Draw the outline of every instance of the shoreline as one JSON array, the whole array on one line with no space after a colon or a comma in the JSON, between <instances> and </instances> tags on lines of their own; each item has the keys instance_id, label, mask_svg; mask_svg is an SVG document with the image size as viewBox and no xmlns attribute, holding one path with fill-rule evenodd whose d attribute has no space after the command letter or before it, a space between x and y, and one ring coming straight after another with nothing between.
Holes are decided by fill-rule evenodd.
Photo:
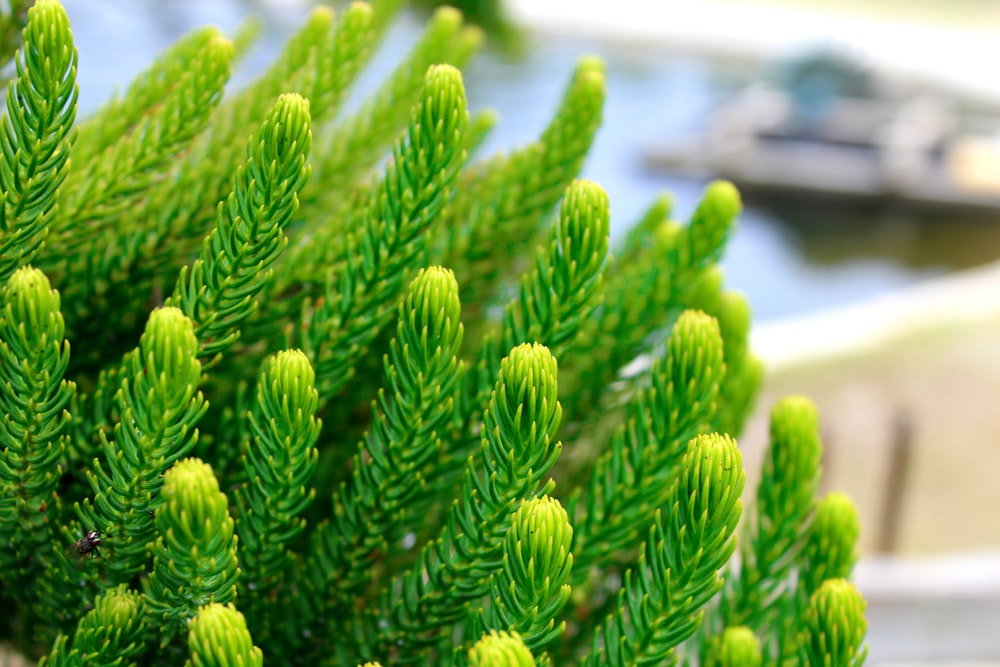
<instances>
[{"instance_id":1,"label":"shoreline","mask_svg":"<svg viewBox=\"0 0 1000 667\"><path fill-rule=\"evenodd\" d=\"M987 324L1000 318L1000 261L930 279L856 302L811 313L772 320L752 327L751 348L763 359L769 375L807 365L827 363L844 358L876 353L895 343L930 334L960 333L964 327Z\"/></svg>"}]
</instances>

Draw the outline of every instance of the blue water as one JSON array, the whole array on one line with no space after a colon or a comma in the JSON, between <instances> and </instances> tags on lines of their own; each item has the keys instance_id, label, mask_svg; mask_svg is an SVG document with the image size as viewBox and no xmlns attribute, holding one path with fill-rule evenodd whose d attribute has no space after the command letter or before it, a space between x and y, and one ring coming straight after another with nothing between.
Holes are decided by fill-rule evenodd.
<instances>
[{"instance_id":1,"label":"blue water","mask_svg":"<svg viewBox=\"0 0 1000 667\"><path fill-rule=\"evenodd\" d=\"M578 57L596 53L607 62L608 90L604 124L582 174L602 184L611 198L613 235L621 235L660 191L669 190L674 194L675 210L683 218L695 205L704 183L651 174L641 169L641 151L664 138L695 131L719 95L718 73L709 64L692 59L643 56L583 42L550 41L534 45L526 58L514 63L483 52L467 71L465 79L472 108L493 107L500 113L500 122L483 148L486 152L511 148L536 138L554 110ZM945 261L908 262L893 255L899 246L889 242L889 252L856 230L845 250L833 260L811 257L834 237L809 242L773 213L751 208L744 213L723 262L729 286L747 293L759 321L812 311L874 295L942 273L949 268ZM275 2L276 9L228 0L134 0L128 3L90 0L64 0L80 55L79 73L81 114L94 109L117 88L122 88L160 52L186 31L210 23L231 34L251 12L265 17L265 28L256 47L234 79L234 86L246 81L267 64L308 12L309 3ZM393 29L364 83L370 87L408 48L419 32L420 19L406 15Z\"/></svg>"}]
</instances>

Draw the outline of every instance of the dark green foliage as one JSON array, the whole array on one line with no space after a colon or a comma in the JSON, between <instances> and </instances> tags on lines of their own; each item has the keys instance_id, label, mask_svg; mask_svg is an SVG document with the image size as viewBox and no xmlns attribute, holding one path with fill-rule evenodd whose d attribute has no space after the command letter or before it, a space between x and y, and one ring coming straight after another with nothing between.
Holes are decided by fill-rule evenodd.
<instances>
[{"instance_id":1,"label":"dark green foliage","mask_svg":"<svg viewBox=\"0 0 1000 667\"><path fill-rule=\"evenodd\" d=\"M317 161L317 170L325 182L333 185L336 189L319 194L325 205L336 205L336 199L359 182L358 177L382 158L386 149L398 135L398 128L405 125L410 109L419 101L425 85L425 74L432 65L445 62L460 66L468 61L478 44L479 36L476 31L462 30L462 16L449 7L438 11L431 20L422 38L407 57L358 111L339 122L325 134L322 155Z\"/></svg>"},{"instance_id":2,"label":"dark green foliage","mask_svg":"<svg viewBox=\"0 0 1000 667\"><path fill-rule=\"evenodd\" d=\"M580 62L555 116L538 141L507 156L500 156L476 165L463 175L460 189L444 214L443 263L454 268L461 284L468 287L466 315L482 316L481 309L486 306L502 291L503 283L523 252L525 239L536 235L544 218L553 210L566 189L578 174L601 121L605 87L602 62L593 59L585 59Z\"/></svg>"},{"instance_id":3,"label":"dark green foliage","mask_svg":"<svg viewBox=\"0 0 1000 667\"><path fill-rule=\"evenodd\" d=\"M128 277L142 257L152 252L159 238L166 234L166 222L142 210L173 178L177 161L188 149L197 135L206 127L230 73L233 50L231 43L212 28L193 33L157 63L121 99L110 102L82 127L79 154L75 149L73 165L60 195L59 215L55 217L49 243L51 251L39 258L39 265L51 275L63 278L67 322L75 335L101 342L74 355L74 368L99 368L101 357L122 346L103 342L102 318L115 314L123 329L140 329L146 313L110 310L107 304L149 299L150 285L130 284ZM80 273L92 277L83 281L65 280Z\"/></svg>"},{"instance_id":4,"label":"dark green foliage","mask_svg":"<svg viewBox=\"0 0 1000 667\"><path fill-rule=\"evenodd\" d=\"M849 577L857 560L857 546L860 533L860 524L857 510L850 498L844 494L834 492L815 502L812 519L801 548L800 564L797 574L798 580L793 589L786 580L779 604L784 606L785 613L777 630L778 648L784 661L794 660L796 653L801 651L801 619L810 604L810 598L828 580L843 580Z\"/></svg>"},{"instance_id":5,"label":"dark green foliage","mask_svg":"<svg viewBox=\"0 0 1000 667\"><path fill-rule=\"evenodd\" d=\"M95 126L93 120L85 129L79 158L87 163L82 169L73 169L61 193L60 218L55 222L61 234L52 245L69 255L65 260L73 266L97 249L86 247L89 240L104 244L126 231L120 228L121 216L170 170L176 156L203 129L222 94L222 87L229 76L233 45L214 29L204 29L192 35L171 58L166 58L143 79L148 84L137 90L133 89L120 103L107 105L100 113L111 127ZM90 234L78 234L85 225Z\"/></svg>"},{"instance_id":6,"label":"dark green foliage","mask_svg":"<svg viewBox=\"0 0 1000 667\"><path fill-rule=\"evenodd\" d=\"M821 448L816 411L804 398L785 399L772 412L772 440L755 500L740 530L743 461L734 440L749 414L763 374L748 345L750 310L744 297L726 290L718 262L742 204L732 184L711 183L686 226L672 221L668 197L660 197L612 254L608 194L579 174L602 118L606 75L596 58L581 59L552 120L537 141L501 156L465 163L497 119L488 109L470 115L460 71L482 39L454 9L438 10L415 48L357 112L344 117L339 108L402 2L353 3L339 15L317 7L267 72L239 92L226 88L234 61L250 47L251 27L230 41L213 28L194 31L166 52L125 91L75 128L76 57L66 16L56 0L40 0L28 14L0 135L0 536L0 602L9 613L1 632L46 665L259 666L264 660L295 665L478 666L584 664L856 665L865 657L863 600L846 581L857 557L857 511L841 493L816 500ZM12 54L22 5L0 13L0 54Z\"/></svg>"},{"instance_id":7,"label":"dark green foliage","mask_svg":"<svg viewBox=\"0 0 1000 667\"><path fill-rule=\"evenodd\" d=\"M567 413L581 426L592 426L605 413L601 410L615 406L634 389L634 382L614 383L624 369L649 348L651 336L673 322L687 308L703 310L720 320L726 327L723 343L727 373L720 390L725 394L734 394L738 402L722 401L718 417L732 413L721 432L739 433L760 382L760 375L749 372L733 374L735 368L746 366L754 368L760 365L749 353L746 343L750 322L749 318L723 317L730 294L721 292L721 278L715 263L741 209L739 195L730 183L716 182L710 184L686 228L668 220L670 201L664 198L657 201L627 237L618 257L609 270L602 289L601 316L587 321L578 352L569 358L567 382L572 389L566 400Z\"/></svg>"},{"instance_id":8,"label":"dark green foliage","mask_svg":"<svg viewBox=\"0 0 1000 667\"><path fill-rule=\"evenodd\" d=\"M473 372L466 375L456 415L457 429L451 460L461 463L473 451L477 416L484 407L492 378L496 375L502 352L522 343L536 341L549 346L554 353L564 355L572 352L588 317L598 305L598 292L607 263L610 209L607 194L597 183L580 180L569 183L558 219L550 228L548 244L536 249L534 267L522 276L518 296L507 303L504 309L500 329L486 334ZM442 482L447 485L456 472L442 469Z\"/></svg>"},{"instance_id":9,"label":"dark green foliage","mask_svg":"<svg viewBox=\"0 0 1000 667\"><path fill-rule=\"evenodd\" d=\"M181 267L173 295L165 303L178 307L195 322L198 347L196 354L210 366L218 362L223 352L239 338L239 325L251 315L256 304L254 298L267 282L267 269L287 243L283 230L297 209L297 194L309 172L305 160L311 141L307 101L295 95L286 95L277 101L258 132L250 138L245 164L237 170L232 191L224 203L219 203L216 224L203 243L199 258L192 265ZM82 399L75 412L84 415L77 443L110 423L112 407L111 400L121 380L129 371L127 358L121 365L102 371L93 394Z\"/></svg>"},{"instance_id":10,"label":"dark green foliage","mask_svg":"<svg viewBox=\"0 0 1000 667\"><path fill-rule=\"evenodd\" d=\"M586 181L575 181L566 189L558 224L552 227L548 245L537 252L534 269L522 279L518 300L505 307L500 345L502 349L508 349L521 342L533 340L542 341L556 352L563 352L579 333L583 322L595 308L594 294L599 285L607 261L609 228L609 204L607 194L597 184Z\"/></svg>"},{"instance_id":11,"label":"dark green foliage","mask_svg":"<svg viewBox=\"0 0 1000 667\"><path fill-rule=\"evenodd\" d=\"M818 417L815 407L806 398L793 396L779 401L771 411L770 441L748 528L743 535L740 566L730 576L714 618L708 623L712 628L747 627L765 640L761 649L766 663L794 660L799 640L800 619L805 615L810 596L827 579L848 577L855 563L859 525L853 504L844 494L834 494L817 502L816 491L819 483L822 448ZM708 647L709 652L719 637L713 637Z\"/></svg>"}]
</instances>

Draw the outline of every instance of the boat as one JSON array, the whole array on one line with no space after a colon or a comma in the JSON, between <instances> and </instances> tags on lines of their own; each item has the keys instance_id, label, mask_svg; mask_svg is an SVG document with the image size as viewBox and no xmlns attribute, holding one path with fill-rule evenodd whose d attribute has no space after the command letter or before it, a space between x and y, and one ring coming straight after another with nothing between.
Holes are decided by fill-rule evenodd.
<instances>
[{"instance_id":1,"label":"boat","mask_svg":"<svg viewBox=\"0 0 1000 667\"><path fill-rule=\"evenodd\" d=\"M664 143L647 150L643 160L649 169L700 178L725 178L734 182L748 200L762 203L801 200L968 217L1000 216L1000 117L982 113L967 113L955 99L939 91L910 92L904 97L887 93L871 74L848 57L823 53L802 57L785 66L782 76L750 84L712 113L701 135Z\"/></svg>"}]
</instances>

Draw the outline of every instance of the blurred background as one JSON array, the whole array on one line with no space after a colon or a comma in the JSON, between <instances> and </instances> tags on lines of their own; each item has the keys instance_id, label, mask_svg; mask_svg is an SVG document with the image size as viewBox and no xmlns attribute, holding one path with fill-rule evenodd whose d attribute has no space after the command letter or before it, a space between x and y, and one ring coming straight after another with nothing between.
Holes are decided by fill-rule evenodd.
<instances>
[{"instance_id":1,"label":"blurred background","mask_svg":"<svg viewBox=\"0 0 1000 667\"><path fill-rule=\"evenodd\" d=\"M677 216L685 220L710 178L727 177L739 186L747 206L723 262L729 286L747 293L755 313L754 344L770 369L756 415L742 441L750 470L756 470L767 429L767 411L777 397L790 393L808 394L819 406L827 449L823 489L848 491L863 512L863 559L856 576L869 601L871 665L1000 664L1000 519L1000 421L993 415L1000 402L1000 95L1000 3L989 0L815 0L700 0L687 2L567 0L470 1L466 9L493 32L488 45L464 76L472 108L494 107L501 119L480 154L531 142L546 124L578 57L597 53L607 64L608 95L603 126L583 172L610 192L614 237L623 234L659 192L672 192ZM81 115L95 108L184 32L211 22L230 34L251 15L263 19L263 35L233 83L247 82L271 60L312 7L308 0L132 0L64 0L78 47ZM416 7L397 22L354 98L356 103L407 50L418 35L428 8Z\"/></svg>"}]
</instances>

